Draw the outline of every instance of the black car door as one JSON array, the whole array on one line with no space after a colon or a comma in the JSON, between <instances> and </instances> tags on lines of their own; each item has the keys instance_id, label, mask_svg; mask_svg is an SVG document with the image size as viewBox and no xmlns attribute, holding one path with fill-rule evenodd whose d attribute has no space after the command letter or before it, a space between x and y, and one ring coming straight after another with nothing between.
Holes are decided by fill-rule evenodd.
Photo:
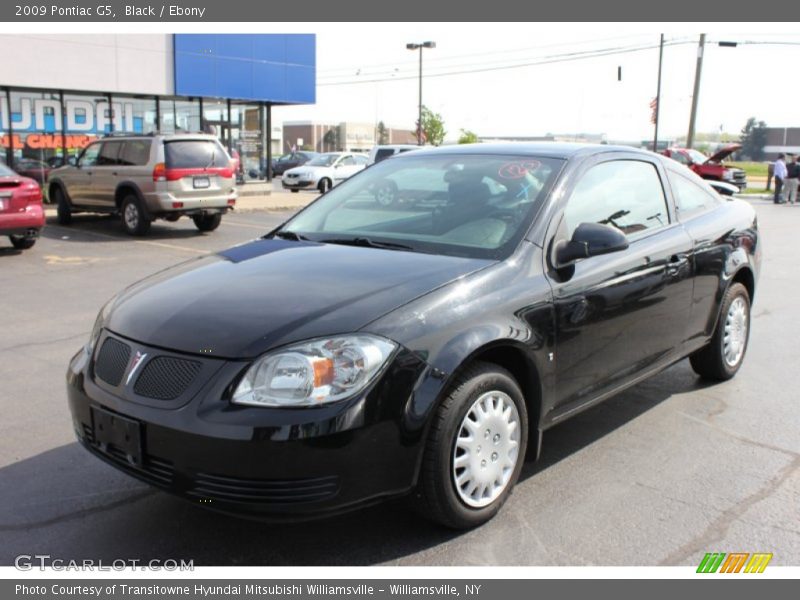
<instances>
[{"instance_id":1,"label":"black car door","mask_svg":"<svg viewBox=\"0 0 800 600\"><path fill-rule=\"evenodd\" d=\"M659 162L639 155L608 154L594 159L583 167L548 229L551 254L547 268L553 290L556 318L556 406L552 419L562 417L645 372L682 345L686 334L686 318L691 307L692 283L689 257L692 249L690 237L676 219L665 192L663 168ZM577 261L573 266L557 269L552 266L552 248L560 239L568 240L580 223L599 223L618 228L627 236L629 247L625 250Z\"/></svg>"}]
</instances>

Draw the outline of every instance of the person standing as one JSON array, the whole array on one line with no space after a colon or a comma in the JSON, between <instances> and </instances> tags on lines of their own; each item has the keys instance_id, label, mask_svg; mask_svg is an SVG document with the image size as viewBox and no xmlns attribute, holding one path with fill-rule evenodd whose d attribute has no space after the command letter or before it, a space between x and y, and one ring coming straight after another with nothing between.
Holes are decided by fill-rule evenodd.
<instances>
[{"instance_id":1,"label":"person standing","mask_svg":"<svg viewBox=\"0 0 800 600\"><path fill-rule=\"evenodd\" d=\"M785 156L782 152L778 157L774 164L774 178L775 182L774 201L775 204L780 204L784 203L783 196L783 184L787 174L787 169L784 161Z\"/></svg>"},{"instance_id":2,"label":"person standing","mask_svg":"<svg viewBox=\"0 0 800 600\"><path fill-rule=\"evenodd\" d=\"M788 203L793 204L797 202L798 189L798 185L800 177L800 163L797 162L797 156L793 155L789 155L790 161L786 166L787 174L784 182L785 190L785 198Z\"/></svg>"}]
</instances>

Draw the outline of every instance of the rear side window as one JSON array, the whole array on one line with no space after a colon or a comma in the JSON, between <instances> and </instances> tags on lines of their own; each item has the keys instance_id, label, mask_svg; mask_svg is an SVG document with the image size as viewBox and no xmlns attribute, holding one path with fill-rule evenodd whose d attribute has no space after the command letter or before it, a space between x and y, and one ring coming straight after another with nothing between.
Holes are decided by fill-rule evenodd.
<instances>
[{"instance_id":1,"label":"rear side window","mask_svg":"<svg viewBox=\"0 0 800 600\"><path fill-rule=\"evenodd\" d=\"M111 166L118 165L119 154L123 144L122 142L103 142L96 164L98 166Z\"/></svg>"},{"instance_id":2,"label":"rear side window","mask_svg":"<svg viewBox=\"0 0 800 600\"><path fill-rule=\"evenodd\" d=\"M225 167L229 166L229 159L224 149L219 142L212 140L181 140L177 141L165 142L165 155L167 168L198 168Z\"/></svg>"},{"instance_id":3,"label":"rear side window","mask_svg":"<svg viewBox=\"0 0 800 600\"><path fill-rule=\"evenodd\" d=\"M120 159L120 164L127 166L140 166L148 164L150 153L150 140L130 140L125 142Z\"/></svg>"},{"instance_id":4,"label":"rear side window","mask_svg":"<svg viewBox=\"0 0 800 600\"><path fill-rule=\"evenodd\" d=\"M614 226L628 236L638 237L641 232L667 225L669 221L666 200L660 178L654 165L648 162L633 160L617 160L598 164L587 171L578 183L567 204L564 215L569 237L581 223L598 223Z\"/></svg>"},{"instance_id":5,"label":"rear side window","mask_svg":"<svg viewBox=\"0 0 800 600\"><path fill-rule=\"evenodd\" d=\"M375 162L378 162L393 155L395 150L391 149L384 148L382 149L377 149L375 157Z\"/></svg>"},{"instance_id":6,"label":"rear side window","mask_svg":"<svg viewBox=\"0 0 800 600\"><path fill-rule=\"evenodd\" d=\"M669 176L672 189L678 211L685 214L689 212L703 210L715 206L719 201L715 195L686 178L674 172L670 171Z\"/></svg>"}]
</instances>

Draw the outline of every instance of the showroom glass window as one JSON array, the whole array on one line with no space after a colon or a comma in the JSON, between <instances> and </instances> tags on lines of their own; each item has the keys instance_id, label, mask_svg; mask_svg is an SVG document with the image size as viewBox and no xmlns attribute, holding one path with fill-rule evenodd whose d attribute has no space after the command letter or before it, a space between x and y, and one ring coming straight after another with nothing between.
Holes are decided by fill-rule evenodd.
<instances>
[{"instance_id":1,"label":"showroom glass window","mask_svg":"<svg viewBox=\"0 0 800 600\"><path fill-rule=\"evenodd\" d=\"M44 183L50 169L59 165L63 159L62 136L61 138L62 115L59 93L54 92L11 91L10 96L11 106L10 125L12 130L13 154L12 163L15 170Z\"/></svg>"},{"instance_id":2,"label":"showroom glass window","mask_svg":"<svg viewBox=\"0 0 800 600\"><path fill-rule=\"evenodd\" d=\"M199 99L160 99L160 117L161 121L159 129L162 133L170 134L170 133L193 132L201 131L201 124L200 103Z\"/></svg>"},{"instance_id":3,"label":"showroom glass window","mask_svg":"<svg viewBox=\"0 0 800 600\"><path fill-rule=\"evenodd\" d=\"M258 105L244 104L240 105L232 105L231 114L231 148L237 151L240 157L242 175L245 181L253 181L266 178L266 164L264 156L263 137L263 113Z\"/></svg>"},{"instance_id":4,"label":"showroom glass window","mask_svg":"<svg viewBox=\"0 0 800 600\"><path fill-rule=\"evenodd\" d=\"M146 134L158 130L156 98L152 97L123 96L114 94L113 99L114 109L122 111L123 118L115 122L114 131L120 133L129 133Z\"/></svg>"},{"instance_id":5,"label":"showroom glass window","mask_svg":"<svg viewBox=\"0 0 800 600\"><path fill-rule=\"evenodd\" d=\"M84 148L104 134L109 127L110 110L107 97L100 94L64 94L63 117L65 132L65 149L67 157L77 157ZM120 110L117 117L118 121L117 126L124 129L124 112Z\"/></svg>"},{"instance_id":6,"label":"showroom glass window","mask_svg":"<svg viewBox=\"0 0 800 600\"><path fill-rule=\"evenodd\" d=\"M582 223L599 223L614 226L630 238L639 238L651 229L666 226L669 222L666 199L658 172L652 163L635 160L614 160L593 166L581 178L568 201L564 216L568 237Z\"/></svg>"}]
</instances>

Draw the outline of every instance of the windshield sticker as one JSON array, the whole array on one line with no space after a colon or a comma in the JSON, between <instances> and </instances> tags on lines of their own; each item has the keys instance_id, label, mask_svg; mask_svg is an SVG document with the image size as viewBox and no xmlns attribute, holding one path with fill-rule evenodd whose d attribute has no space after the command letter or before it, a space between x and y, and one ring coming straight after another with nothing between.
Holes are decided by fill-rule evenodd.
<instances>
[{"instance_id":1,"label":"windshield sticker","mask_svg":"<svg viewBox=\"0 0 800 600\"><path fill-rule=\"evenodd\" d=\"M528 161L524 161L507 163L500 167L498 173L499 177L506 179L520 179L524 177L529 173L532 173L540 167L540 162L533 160Z\"/></svg>"}]
</instances>

